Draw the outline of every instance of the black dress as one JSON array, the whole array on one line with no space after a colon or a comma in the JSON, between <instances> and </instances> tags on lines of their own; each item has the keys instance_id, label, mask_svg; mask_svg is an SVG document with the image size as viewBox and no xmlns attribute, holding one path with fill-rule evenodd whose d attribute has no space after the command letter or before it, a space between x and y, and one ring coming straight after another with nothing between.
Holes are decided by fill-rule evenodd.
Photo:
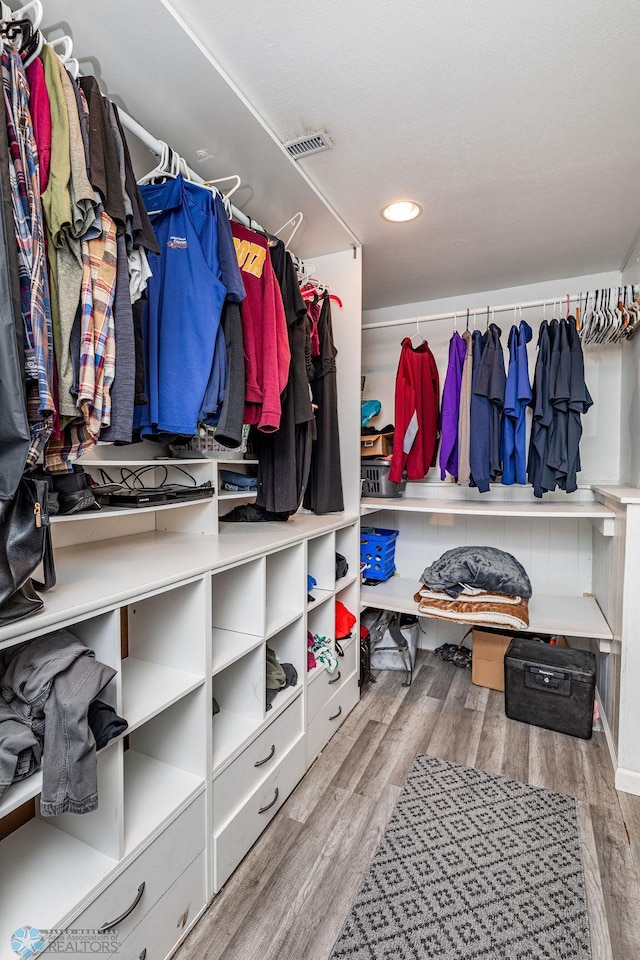
<instances>
[{"instance_id":1,"label":"black dress","mask_svg":"<svg viewBox=\"0 0 640 960\"><path fill-rule=\"evenodd\" d=\"M316 418L317 438L313 446L310 475L304 500L304 506L319 515L344 510L339 438L336 371L336 361L337 351L333 341L330 299L325 294L318 322L318 334L320 346L320 355L313 358L314 372L312 383L313 402L317 405Z\"/></svg>"},{"instance_id":2,"label":"black dress","mask_svg":"<svg viewBox=\"0 0 640 960\"><path fill-rule=\"evenodd\" d=\"M294 265L282 242L278 241L270 250L271 261L281 290L286 319L291 358L287 385L281 397L282 412L279 429L273 433L264 433L254 430L253 436L259 461L257 506L273 513L292 515L300 506L308 478L311 455L311 434L313 419L305 357L306 344L309 338L309 327L306 305L301 295Z\"/></svg>"}]
</instances>

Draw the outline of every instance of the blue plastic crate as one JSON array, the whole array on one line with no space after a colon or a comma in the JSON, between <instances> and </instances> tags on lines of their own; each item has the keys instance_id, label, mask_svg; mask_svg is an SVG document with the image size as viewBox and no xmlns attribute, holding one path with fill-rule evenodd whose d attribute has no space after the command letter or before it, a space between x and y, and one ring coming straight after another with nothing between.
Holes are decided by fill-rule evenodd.
<instances>
[{"instance_id":1,"label":"blue plastic crate","mask_svg":"<svg viewBox=\"0 0 640 960\"><path fill-rule=\"evenodd\" d=\"M398 536L398 531L383 528L363 527L361 531L360 544L360 562L365 565L362 570L363 576L368 580L386 580L395 573L395 542Z\"/></svg>"}]
</instances>

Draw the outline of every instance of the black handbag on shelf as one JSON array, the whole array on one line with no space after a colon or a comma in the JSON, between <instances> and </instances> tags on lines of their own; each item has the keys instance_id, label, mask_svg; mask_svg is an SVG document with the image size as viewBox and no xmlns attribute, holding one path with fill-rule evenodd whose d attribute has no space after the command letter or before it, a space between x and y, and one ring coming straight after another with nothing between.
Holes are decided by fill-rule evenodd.
<instances>
[{"instance_id":1,"label":"black handbag on shelf","mask_svg":"<svg viewBox=\"0 0 640 960\"><path fill-rule=\"evenodd\" d=\"M39 611L44 603L36 590L44 591L54 586L56 581L49 517L47 510L47 481L22 476L13 498L0 503L0 626L20 620ZM31 576L42 563L44 578L43 582L34 581Z\"/></svg>"}]
</instances>

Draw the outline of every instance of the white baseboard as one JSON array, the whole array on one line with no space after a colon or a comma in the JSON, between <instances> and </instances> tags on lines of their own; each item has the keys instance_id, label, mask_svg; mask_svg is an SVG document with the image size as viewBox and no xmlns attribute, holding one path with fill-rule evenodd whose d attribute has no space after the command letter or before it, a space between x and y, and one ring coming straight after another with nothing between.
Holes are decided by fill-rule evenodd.
<instances>
[{"instance_id":1,"label":"white baseboard","mask_svg":"<svg viewBox=\"0 0 640 960\"><path fill-rule=\"evenodd\" d=\"M634 795L640 796L640 772L633 771L622 768L616 768L615 783L616 789Z\"/></svg>"},{"instance_id":2,"label":"white baseboard","mask_svg":"<svg viewBox=\"0 0 640 960\"><path fill-rule=\"evenodd\" d=\"M595 694L599 709L600 716L614 771L617 771L618 767L617 754L617 749L603 706L597 687Z\"/></svg>"}]
</instances>

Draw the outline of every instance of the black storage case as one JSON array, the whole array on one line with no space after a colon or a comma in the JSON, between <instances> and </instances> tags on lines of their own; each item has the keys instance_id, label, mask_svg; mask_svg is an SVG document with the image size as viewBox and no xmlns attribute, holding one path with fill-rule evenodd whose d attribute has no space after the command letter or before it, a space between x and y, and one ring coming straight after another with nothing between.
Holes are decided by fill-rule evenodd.
<instances>
[{"instance_id":1,"label":"black storage case","mask_svg":"<svg viewBox=\"0 0 640 960\"><path fill-rule=\"evenodd\" d=\"M538 641L518 638L511 641L505 655L505 713L510 718L585 739L592 737L593 714L596 676L596 659L594 653L549 645Z\"/></svg>"}]
</instances>

